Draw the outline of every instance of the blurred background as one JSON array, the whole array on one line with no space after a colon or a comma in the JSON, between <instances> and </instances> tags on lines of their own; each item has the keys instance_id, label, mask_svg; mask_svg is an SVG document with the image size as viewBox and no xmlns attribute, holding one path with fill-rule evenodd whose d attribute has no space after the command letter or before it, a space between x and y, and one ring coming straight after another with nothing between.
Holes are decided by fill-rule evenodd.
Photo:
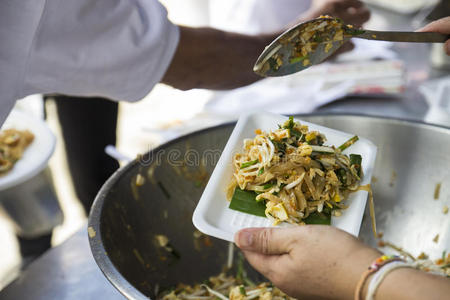
<instances>
[{"instance_id":1,"label":"blurred background","mask_svg":"<svg viewBox=\"0 0 450 300\"><path fill-rule=\"evenodd\" d=\"M142 101L135 103L120 103L117 111L111 107L113 118L117 118L117 130L112 126L105 128L89 127L102 117L102 106L76 120L81 137L90 141L101 140L102 130L116 133L116 143L111 143L113 155L122 155L122 163L169 140L199 129L235 120L241 112L262 109L284 114L295 114L319 112L355 113L412 119L450 126L448 95L450 95L449 58L445 56L441 45L408 44L355 40L355 50L339 56L336 60L312 67L305 71L288 77L265 79L249 86L226 92L202 90L180 91L159 83ZM59 103L65 100L55 95L36 95L17 102L15 110L24 111L46 121L57 138L56 149L49 162L45 177L52 190L53 207L42 208L54 212L48 221L50 230L44 233L35 234L18 230L18 223L12 222L6 206L0 213L0 290L16 277L20 270L52 246L60 244L86 224L87 206L77 193L74 184L86 185L80 171L69 172L68 156L75 140L64 138L60 120L61 114L67 114L67 109ZM210 26L221 29L251 34L279 30L309 8L313 1L286 0L282 1L227 1L205 0L161 1L168 9L169 17L174 23L192 26ZM363 26L368 29L409 31L418 29L429 21L450 15L450 0L364 0L372 12L371 19ZM105 170L119 167L104 153L105 178L110 175ZM104 144L98 152L98 144L89 142L88 151L103 153ZM80 161L74 158L72 164L91 167L90 161ZM380 104L386 105L386 111L375 109ZM449 114L436 114L436 110L442 111L442 106ZM298 10L286 9L294 5ZM98 189L99 185L93 185L92 190ZM92 194L83 196L93 198Z\"/></svg>"}]
</instances>

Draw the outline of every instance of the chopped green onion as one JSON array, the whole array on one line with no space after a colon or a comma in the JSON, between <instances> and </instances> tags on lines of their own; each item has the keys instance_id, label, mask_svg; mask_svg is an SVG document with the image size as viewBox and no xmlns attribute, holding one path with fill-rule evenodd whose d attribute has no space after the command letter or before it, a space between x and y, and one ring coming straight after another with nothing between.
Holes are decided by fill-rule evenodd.
<instances>
[{"instance_id":1,"label":"chopped green onion","mask_svg":"<svg viewBox=\"0 0 450 300\"><path fill-rule=\"evenodd\" d=\"M331 154L335 153L335 151L334 149L330 147L324 146L311 145L312 151L322 153L327 153Z\"/></svg>"},{"instance_id":2,"label":"chopped green onion","mask_svg":"<svg viewBox=\"0 0 450 300\"><path fill-rule=\"evenodd\" d=\"M290 116L288 122L288 124L282 127L285 129L292 129L294 127L295 123L293 117L294 116Z\"/></svg>"},{"instance_id":3,"label":"chopped green onion","mask_svg":"<svg viewBox=\"0 0 450 300\"><path fill-rule=\"evenodd\" d=\"M286 149L286 145L283 143L278 142L274 140L270 139L270 140L273 144L275 148L277 151L283 153L281 154L285 154Z\"/></svg>"},{"instance_id":4,"label":"chopped green onion","mask_svg":"<svg viewBox=\"0 0 450 300\"><path fill-rule=\"evenodd\" d=\"M352 145L357 141L359 140L359 137L355 135L340 146L338 148L341 152L343 151Z\"/></svg>"},{"instance_id":5,"label":"chopped green onion","mask_svg":"<svg viewBox=\"0 0 450 300\"><path fill-rule=\"evenodd\" d=\"M268 189L274 186L276 184L272 183L267 183L269 184L265 184L263 187L264 189Z\"/></svg>"},{"instance_id":6,"label":"chopped green onion","mask_svg":"<svg viewBox=\"0 0 450 300\"><path fill-rule=\"evenodd\" d=\"M304 141L305 139L304 134L297 130L293 128L289 130L291 131L290 132L292 136L298 137L300 141Z\"/></svg>"},{"instance_id":7,"label":"chopped green onion","mask_svg":"<svg viewBox=\"0 0 450 300\"><path fill-rule=\"evenodd\" d=\"M350 163L351 165L355 165L355 168L357 172L358 177L359 176L361 176L361 169L362 159L361 155L357 154L350 154Z\"/></svg>"},{"instance_id":8,"label":"chopped green onion","mask_svg":"<svg viewBox=\"0 0 450 300\"><path fill-rule=\"evenodd\" d=\"M254 192L242 190L237 187L234 192L232 199L230 203L229 208L235 210L254 215L258 216L265 217L265 211L266 207L264 201L259 201L261 202L256 201L257 194Z\"/></svg>"},{"instance_id":9,"label":"chopped green onion","mask_svg":"<svg viewBox=\"0 0 450 300\"><path fill-rule=\"evenodd\" d=\"M240 294L244 296L246 296L246 291L243 285L242 284L239 288Z\"/></svg>"},{"instance_id":10,"label":"chopped green onion","mask_svg":"<svg viewBox=\"0 0 450 300\"><path fill-rule=\"evenodd\" d=\"M296 57L290 59L289 62L291 64L297 63L302 61L308 57L308 55L304 56Z\"/></svg>"},{"instance_id":11,"label":"chopped green onion","mask_svg":"<svg viewBox=\"0 0 450 300\"><path fill-rule=\"evenodd\" d=\"M258 176L263 174L264 172L264 168L261 168L258 173Z\"/></svg>"},{"instance_id":12,"label":"chopped green onion","mask_svg":"<svg viewBox=\"0 0 450 300\"><path fill-rule=\"evenodd\" d=\"M269 58L267 62L268 62L271 70L273 71L277 71L279 68L278 63L277 65L276 58L275 60L272 56L271 58Z\"/></svg>"},{"instance_id":13,"label":"chopped green onion","mask_svg":"<svg viewBox=\"0 0 450 300\"><path fill-rule=\"evenodd\" d=\"M344 27L344 29L346 33L354 36L355 35L360 35L365 33L366 32L365 30L357 29L346 27Z\"/></svg>"},{"instance_id":14,"label":"chopped green onion","mask_svg":"<svg viewBox=\"0 0 450 300\"><path fill-rule=\"evenodd\" d=\"M255 160L243 163L241 165L240 169L243 169L256 164L260 161L257 159Z\"/></svg>"},{"instance_id":15,"label":"chopped green onion","mask_svg":"<svg viewBox=\"0 0 450 300\"><path fill-rule=\"evenodd\" d=\"M343 185L346 185L347 179L347 174L345 170L346 169L341 168L337 170L336 169L336 174L338 178Z\"/></svg>"},{"instance_id":16,"label":"chopped green onion","mask_svg":"<svg viewBox=\"0 0 450 300\"><path fill-rule=\"evenodd\" d=\"M353 165L361 165L362 161L362 159L361 155L357 154L350 154L349 156L350 160L350 164Z\"/></svg>"}]
</instances>

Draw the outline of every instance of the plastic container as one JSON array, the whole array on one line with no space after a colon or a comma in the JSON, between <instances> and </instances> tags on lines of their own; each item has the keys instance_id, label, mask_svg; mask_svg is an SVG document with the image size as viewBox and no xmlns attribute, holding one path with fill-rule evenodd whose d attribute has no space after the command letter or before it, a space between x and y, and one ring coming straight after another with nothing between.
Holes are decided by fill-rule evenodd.
<instances>
[{"instance_id":1,"label":"plastic container","mask_svg":"<svg viewBox=\"0 0 450 300\"><path fill-rule=\"evenodd\" d=\"M229 203L226 198L226 188L232 177L232 158L235 153L241 151L244 138L253 138L255 129L260 129L264 131L276 130L278 124L282 124L287 120L286 116L267 113L254 113L256 114L243 115L238 121L228 141L216 166L194 212L193 221L196 228L206 234L229 241L233 241L234 235L239 229L250 227L269 227L273 225L268 219L232 210L228 208ZM344 230L356 236L358 235L367 199L367 191L358 191L350 195L347 201L348 207L340 217L332 217L331 225ZM375 162L377 149L375 145L367 139L360 137L359 141L343 152L348 152L361 154L363 159L362 164L364 174L361 185L370 183ZM352 134L339 131L297 119L302 124L308 125L310 130L316 130L324 134L327 139L326 145L340 145L353 136ZM277 226L293 226L284 223Z\"/></svg>"}]
</instances>

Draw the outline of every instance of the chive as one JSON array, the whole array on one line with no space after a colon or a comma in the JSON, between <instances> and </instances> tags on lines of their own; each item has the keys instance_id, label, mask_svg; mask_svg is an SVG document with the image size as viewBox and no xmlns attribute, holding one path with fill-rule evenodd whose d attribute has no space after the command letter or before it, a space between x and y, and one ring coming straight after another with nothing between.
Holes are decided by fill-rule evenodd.
<instances>
[{"instance_id":1,"label":"chive","mask_svg":"<svg viewBox=\"0 0 450 300\"><path fill-rule=\"evenodd\" d=\"M290 59L289 62L291 64L297 63L302 61L308 57L308 55L304 56L296 57Z\"/></svg>"},{"instance_id":2,"label":"chive","mask_svg":"<svg viewBox=\"0 0 450 300\"><path fill-rule=\"evenodd\" d=\"M273 185L274 187L274 183L267 183L269 184L265 184L263 187L264 189L268 189L272 187Z\"/></svg>"},{"instance_id":3,"label":"chive","mask_svg":"<svg viewBox=\"0 0 450 300\"><path fill-rule=\"evenodd\" d=\"M350 154L350 164L353 165L361 165L362 161L362 159L361 155L357 154Z\"/></svg>"},{"instance_id":4,"label":"chive","mask_svg":"<svg viewBox=\"0 0 450 300\"><path fill-rule=\"evenodd\" d=\"M311 145L312 151L320 153L333 154L335 153L335 151L334 149L330 147L324 146Z\"/></svg>"},{"instance_id":5,"label":"chive","mask_svg":"<svg viewBox=\"0 0 450 300\"><path fill-rule=\"evenodd\" d=\"M264 168L261 168L258 173L258 176L263 174L264 172Z\"/></svg>"},{"instance_id":6,"label":"chive","mask_svg":"<svg viewBox=\"0 0 450 300\"><path fill-rule=\"evenodd\" d=\"M450 267L450 263L445 265L444 265L439 268L443 269L448 268Z\"/></svg>"},{"instance_id":7,"label":"chive","mask_svg":"<svg viewBox=\"0 0 450 300\"><path fill-rule=\"evenodd\" d=\"M340 146L338 148L341 152L343 151L352 145L357 141L359 140L359 137L355 135Z\"/></svg>"},{"instance_id":8,"label":"chive","mask_svg":"<svg viewBox=\"0 0 450 300\"><path fill-rule=\"evenodd\" d=\"M279 68L279 67L276 61L273 57L272 57L268 59L268 62L271 70L273 71L277 71Z\"/></svg>"},{"instance_id":9,"label":"chive","mask_svg":"<svg viewBox=\"0 0 450 300\"><path fill-rule=\"evenodd\" d=\"M315 224L330 225L331 223L331 214L325 214L317 212L313 212L315 213L312 213L306 218L302 220L307 224Z\"/></svg>"},{"instance_id":10,"label":"chive","mask_svg":"<svg viewBox=\"0 0 450 300\"><path fill-rule=\"evenodd\" d=\"M246 296L246 292L244 287L242 284L239 288L240 292L241 295Z\"/></svg>"},{"instance_id":11,"label":"chive","mask_svg":"<svg viewBox=\"0 0 450 300\"><path fill-rule=\"evenodd\" d=\"M255 160L243 163L241 165L240 169L243 169L248 167L254 165L260 161L257 159Z\"/></svg>"},{"instance_id":12,"label":"chive","mask_svg":"<svg viewBox=\"0 0 450 300\"><path fill-rule=\"evenodd\" d=\"M209 279L204 279L206 280L203 280L202 284L210 286L208 285L211 285L211 283Z\"/></svg>"},{"instance_id":13,"label":"chive","mask_svg":"<svg viewBox=\"0 0 450 300\"><path fill-rule=\"evenodd\" d=\"M242 190L237 187L234 192L232 199L230 203L229 208L235 210L254 215L258 216L265 217L265 211L266 207L264 201L259 201L261 202L256 201L257 194L254 192Z\"/></svg>"},{"instance_id":14,"label":"chive","mask_svg":"<svg viewBox=\"0 0 450 300\"><path fill-rule=\"evenodd\" d=\"M361 167L362 159L361 155L357 154L350 154L350 163L351 165L355 165L355 168L357 172L358 177L359 176L361 176Z\"/></svg>"},{"instance_id":15,"label":"chive","mask_svg":"<svg viewBox=\"0 0 450 300\"><path fill-rule=\"evenodd\" d=\"M242 253L240 252L239 252L237 260L237 264L236 277L237 281L241 283L245 281L244 280L246 276L246 271L244 268L244 257Z\"/></svg>"},{"instance_id":16,"label":"chive","mask_svg":"<svg viewBox=\"0 0 450 300\"><path fill-rule=\"evenodd\" d=\"M442 254L442 259L445 260L446 258L446 250L444 250Z\"/></svg>"},{"instance_id":17,"label":"chive","mask_svg":"<svg viewBox=\"0 0 450 300\"><path fill-rule=\"evenodd\" d=\"M366 32L365 30L357 29L346 27L344 27L344 29L347 34L354 35L360 35L365 33Z\"/></svg>"},{"instance_id":18,"label":"chive","mask_svg":"<svg viewBox=\"0 0 450 300\"><path fill-rule=\"evenodd\" d=\"M290 130L291 135L297 137L300 141L304 141L305 140L304 135L304 134L297 130L293 128L291 129Z\"/></svg>"},{"instance_id":19,"label":"chive","mask_svg":"<svg viewBox=\"0 0 450 300\"><path fill-rule=\"evenodd\" d=\"M293 117L294 116L290 116L288 122L288 124L282 128L286 129L292 129L294 127L295 123Z\"/></svg>"},{"instance_id":20,"label":"chive","mask_svg":"<svg viewBox=\"0 0 450 300\"><path fill-rule=\"evenodd\" d=\"M286 149L286 145L282 143L276 141L272 139L271 138L271 142L272 142L274 146L277 151L283 153L281 154L285 154Z\"/></svg>"},{"instance_id":21,"label":"chive","mask_svg":"<svg viewBox=\"0 0 450 300\"><path fill-rule=\"evenodd\" d=\"M346 171L342 168L339 168L341 169L336 170L336 174L340 182L344 185L346 185L347 175Z\"/></svg>"}]
</instances>

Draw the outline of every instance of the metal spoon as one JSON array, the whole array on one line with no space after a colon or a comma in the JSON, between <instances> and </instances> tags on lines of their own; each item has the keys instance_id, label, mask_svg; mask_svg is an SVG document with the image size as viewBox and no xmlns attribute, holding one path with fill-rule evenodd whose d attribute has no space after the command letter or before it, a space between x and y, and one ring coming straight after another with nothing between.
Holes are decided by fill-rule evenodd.
<instances>
[{"instance_id":1,"label":"metal spoon","mask_svg":"<svg viewBox=\"0 0 450 300\"><path fill-rule=\"evenodd\" d=\"M319 64L334 53L346 42L352 38L360 38L372 40L377 40L401 42L442 43L450 39L450 35L427 32L399 32L377 31L356 29L349 25L344 24L340 19L329 17L321 17L294 26L286 31L275 39L271 44L266 47L257 60L253 69L255 73L265 77L271 77L289 75L304 70L312 65Z\"/></svg>"}]
</instances>

